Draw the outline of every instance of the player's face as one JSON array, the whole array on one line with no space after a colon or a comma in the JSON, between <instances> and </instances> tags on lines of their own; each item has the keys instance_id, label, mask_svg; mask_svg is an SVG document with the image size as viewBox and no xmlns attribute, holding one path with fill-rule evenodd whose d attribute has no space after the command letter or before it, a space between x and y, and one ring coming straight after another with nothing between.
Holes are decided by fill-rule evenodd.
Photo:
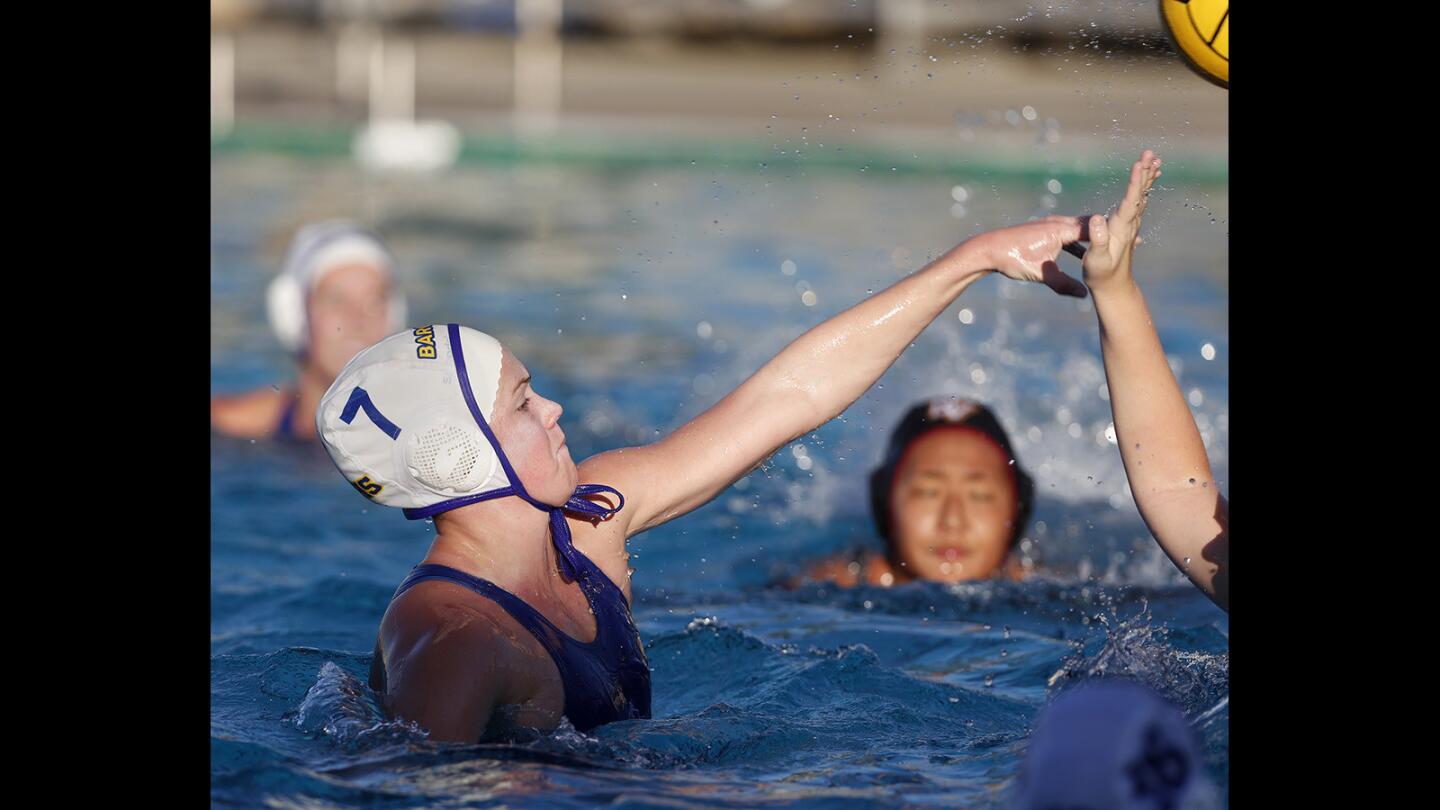
<instances>
[{"instance_id":1,"label":"player's face","mask_svg":"<svg viewBox=\"0 0 1440 810\"><path fill-rule=\"evenodd\" d=\"M999 446L982 432L962 427L934 429L917 440L904 452L891 489L892 518L891 535L901 561L911 575L928 580L951 582L988 577L998 573L1008 554L1018 508L1018 493L1010 462Z\"/></svg>"}]
</instances>

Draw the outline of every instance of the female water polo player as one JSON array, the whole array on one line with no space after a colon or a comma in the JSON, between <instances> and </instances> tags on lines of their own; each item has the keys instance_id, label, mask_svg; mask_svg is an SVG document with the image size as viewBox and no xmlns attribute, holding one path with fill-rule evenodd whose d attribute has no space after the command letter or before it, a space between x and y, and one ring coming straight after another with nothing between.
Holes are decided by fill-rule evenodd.
<instances>
[{"instance_id":1,"label":"female water polo player","mask_svg":"<svg viewBox=\"0 0 1440 810\"><path fill-rule=\"evenodd\" d=\"M1012 553L1027 523L1033 501L1033 482L1018 462L1007 435L992 411L976 401L945 396L911 407L891 434L884 459L870 477L871 509L877 531L887 544L881 556L862 550L833 558L813 567L806 576L848 587L862 583L887 587L917 579L950 582L1000 576L1019 578L1023 572Z\"/></svg>"},{"instance_id":2,"label":"female water polo player","mask_svg":"<svg viewBox=\"0 0 1440 810\"><path fill-rule=\"evenodd\" d=\"M436 535L427 556L400 585L381 622L371 681L388 715L416 722L436 740L465 741L503 737L523 728L554 729L564 715L578 730L650 714L650 674L631 614L626 539L702 506L782 446L836 416L868 389L919 333L970 285L993 271L1018 280L1041 281L1062 295L1084 296L1083 284L1061 273L1054 261L1062 246L1081 239L1081 219L1057 216L975 236L894 285L807 331L706 412L653 445L612 450L575 465L558 423L562 408L533 390L525 365L493 337L455 324L427 326L393 335L351 359L319 404L315 424L333 461L355 489L379 504L403 508L408 519L434 517Z\"/></svg>"},{"instance_id":3,"label":"female water polo player","mask_svg":"<svg viewBox=\"0 0 1440 810\"><path fill-rule=\"evenodd\" d=\"M1150 531L1172 562L1217 604L1228 612L1228 504L1214 481L1202 440L1167 361L1144 299L1132 273L1135 239L1151 186L1160 173L1161 160L1147 149L1133 166L1124 199L1112 217L1093 216L1087 224L1092 246L1083 259L1084 278L1094 297L1117 442L1136 505Z\"/></svg>"},{"instance_id":4,"label":"female water polo player","mask_svg":"<svg viewBox=\"0 0 1440 810\"><path fill-rule=\"evenodd\" d=\"M267 296L268 316L277 338L295 356L298 374L295 386L282 389L270 387L234 396L214 397L211 408L212 429L231 435L250 438L272 437L314 440L314 423L308 418L333 380L352 356L405 325L405 299L393 286L394 259L377 236L352 223L338 220L307 225L297 233L287 252L283 270L270 285Z\"/></svg>"}]
</instances>

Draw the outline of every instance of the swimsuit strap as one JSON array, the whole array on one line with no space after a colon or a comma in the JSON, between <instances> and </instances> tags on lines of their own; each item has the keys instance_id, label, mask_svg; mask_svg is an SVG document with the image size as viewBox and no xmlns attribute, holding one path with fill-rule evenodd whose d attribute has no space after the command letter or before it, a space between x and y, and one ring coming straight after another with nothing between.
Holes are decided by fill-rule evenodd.
<instances>
[{"instance_id":1,"label":"swimsuit strap","mask_svg":"<svg viewBox=\"0 0 1440 810\"><path fill-rule=\"evenodd\" d=\"M287 403L282 413L279 421L275 430L276 437L285 438L294 438L293 425L293 419L299 403L299 395L297 390L296 395Z\"/></svg>"}]
</instances>

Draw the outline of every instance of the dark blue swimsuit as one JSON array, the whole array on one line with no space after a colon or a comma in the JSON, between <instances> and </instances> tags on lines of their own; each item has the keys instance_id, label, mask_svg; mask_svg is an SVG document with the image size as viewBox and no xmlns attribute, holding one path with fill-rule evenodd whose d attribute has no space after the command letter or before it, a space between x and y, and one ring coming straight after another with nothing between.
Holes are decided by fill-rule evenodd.
<instances>
[{"instance_id":1,"label":"dark blue swimsuit","mask_svg":"<svg viewBox=\"0 0 1440 810\"><path fill-rule=\"evenodd\" d=\"M577 580L596 619L597 634L593 642L585 643L572 639L522 599L488 581L444 565L418 564L401 584L392 600L421 581L443 580L462 585L498 604L539 641L555 662L564 686L565 701L564 714L580 732L617 720L649 719L651 711L651 676L645 653L622 591L592 562L576 550L571 561L577 563Z\"/></svg>"}]
</instances>

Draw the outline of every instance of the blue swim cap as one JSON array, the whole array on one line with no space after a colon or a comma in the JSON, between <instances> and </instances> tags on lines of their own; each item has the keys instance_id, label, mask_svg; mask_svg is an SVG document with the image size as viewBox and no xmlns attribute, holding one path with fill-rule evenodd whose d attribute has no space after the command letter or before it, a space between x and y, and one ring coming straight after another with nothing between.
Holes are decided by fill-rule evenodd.
<instances>
[{"instance_id":1,"label":"blue swim cap","mask_svg":"<svg viewBox=\"0 0 1440 810\"><path fill-rule=\"evenodd\" d=\"M1131 680L1107 678L1083 682L1062 692L1044 710L1033 732L1015 789L1013 810L1219 810L1217 791L1204 774L1195 735L1179 709L1148 688Z\"/></svg>"}]
</instances>

